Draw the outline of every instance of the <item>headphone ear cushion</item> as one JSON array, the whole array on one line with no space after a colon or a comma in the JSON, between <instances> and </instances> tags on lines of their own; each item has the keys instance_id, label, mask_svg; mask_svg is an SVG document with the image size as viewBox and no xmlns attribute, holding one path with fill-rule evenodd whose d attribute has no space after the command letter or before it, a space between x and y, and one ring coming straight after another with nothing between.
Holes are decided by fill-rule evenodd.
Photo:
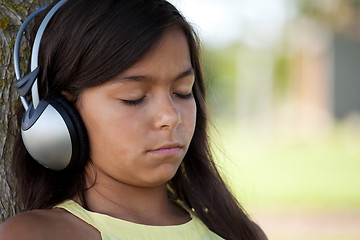
<instances>
[{"instance_id":1,"label":"headphone ear cushion","mask_svg":"<svg viewBox=\"0 0 360 240\"><path fill-rule=\"evenodd\" d=\"M49 103L55 102L61 105L72 122L75 130L72 134L72 150L73 155L71 158L70 165L66 168L72 168L72 169L76 168L81 170L84 166L88 157L89 157L89 152L87 132L84 124L78 111L74 108L70 102L66 100L64 96L60 94L56 94L49 97Z\"/></svg>"}]
</instances>

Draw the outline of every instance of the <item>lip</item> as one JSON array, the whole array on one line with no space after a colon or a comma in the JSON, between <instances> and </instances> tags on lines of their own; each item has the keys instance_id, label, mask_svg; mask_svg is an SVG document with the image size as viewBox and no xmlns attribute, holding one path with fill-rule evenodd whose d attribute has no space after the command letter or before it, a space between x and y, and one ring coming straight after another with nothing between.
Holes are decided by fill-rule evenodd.
<instances>
[{"instance_id":1,"label":"lip","mask_svg":"<svg viewBox=\"0 0 360 240\"><path fill-rule=\"evenodd\" d=\"M155 154L164 155L168 156L175 155L182 149L182 146L178 143L168 143L158 147L157 147L152 150L150 150L147 152Z\"/></svg>"}]
</instances>

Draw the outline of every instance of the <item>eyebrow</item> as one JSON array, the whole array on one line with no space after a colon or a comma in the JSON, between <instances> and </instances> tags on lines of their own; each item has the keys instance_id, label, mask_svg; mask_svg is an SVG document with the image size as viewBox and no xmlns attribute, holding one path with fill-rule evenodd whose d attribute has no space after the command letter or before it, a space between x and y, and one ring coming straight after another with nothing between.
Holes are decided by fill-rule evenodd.
<instances>
[{"instance_id":1,"label":"eyebrow","mask_svg":"<svg viewBox=\"0 0 360 240\"><path fill-rule=\"evenodd\" d=\"M125 80L126 81L133 81L137 82L138 81L142 81L151 80L152 78L152 77L144 75L136 75L132 76L126 76L119 79L114 79L114 82L121 82ZM193 67L190 67L190 68L176 76L174 79L174 81L176 81L178 80L195 74L194 71Z\"/></svg>"}]
</instances>

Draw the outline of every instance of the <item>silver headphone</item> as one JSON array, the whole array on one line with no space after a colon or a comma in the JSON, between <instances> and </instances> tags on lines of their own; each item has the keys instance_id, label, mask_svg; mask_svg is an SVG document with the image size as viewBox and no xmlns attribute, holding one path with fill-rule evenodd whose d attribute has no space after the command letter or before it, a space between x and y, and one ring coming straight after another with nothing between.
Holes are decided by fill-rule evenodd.
<instances>
[{"instance_id":1,"label":"silver headphone","mask_svg":"<svg viewBox=\"0 0 360 240\"><path fill-rule=\"evenodd\" d=\"M51 19L56 12L67 0L61 0L48 12L37 31L33 45L31 59L31 72L21 78L19 59L19 50L21 38L26 27L32 19L47 7L42 7L30 15L21 26L17 36L14 48L14 61L16 77L17 79L15 84L19 92L22 104L25 110L21 125L21 136L26 149L31 157L47 168L54 170L62 170L66 168L73 162L77 165L82 164L87 153L87 137L85 128L78 113L66 100L61 94L51 96L46 99L40 99L38 88L38 75L40 71L40 66L38 66L38 58L41 39L45 29ZM26 98L31 96L31 101L29 104Z\"/></svg>"}]
</instances>

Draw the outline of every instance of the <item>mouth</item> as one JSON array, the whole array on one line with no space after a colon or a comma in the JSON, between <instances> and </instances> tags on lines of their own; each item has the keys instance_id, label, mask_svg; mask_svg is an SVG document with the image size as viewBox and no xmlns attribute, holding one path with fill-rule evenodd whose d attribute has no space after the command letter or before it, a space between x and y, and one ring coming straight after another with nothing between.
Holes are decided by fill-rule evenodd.
<instances>
[{"instance_id":1,"label":"mouth","mask_svg":"<svg viewBox=\"0 0 360 240\"><path fill-rule=\"evenodd\" d=\"M159 147L154 148L156 149L150 150L148 151L149 153L162 155L167 156L175 155L179 153L181 151L182 147L179 143L168 143L170 144L166 144Z\"/></svg>"}]
</instances>

